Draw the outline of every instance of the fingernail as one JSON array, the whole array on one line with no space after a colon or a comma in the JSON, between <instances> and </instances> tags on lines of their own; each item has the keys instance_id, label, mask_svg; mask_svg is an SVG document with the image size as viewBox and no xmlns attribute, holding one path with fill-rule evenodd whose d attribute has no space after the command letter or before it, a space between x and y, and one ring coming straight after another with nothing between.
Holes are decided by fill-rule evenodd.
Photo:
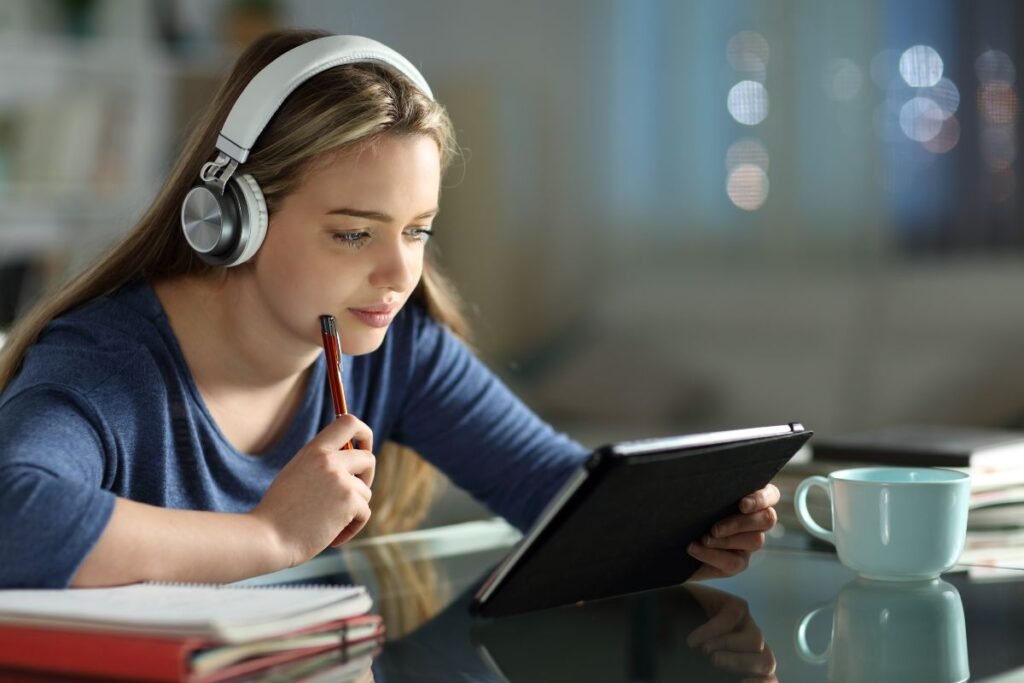
<instances>
[{"instance_id":1,"label":"fingernail","mask_svg":"<svg viewBox=\"0 0 1024 683\"><path fill-rule=\"evenodd\" d=\"M713 542L713 538L709 535L705 535L702 539L702 543L706 546L710 546Z\"/></svg>"},{"instance_id":2,"label":"fingernail","mask_svg":"<svg viewBox=\"0 0 1024 683\"><path fill-rule=\"evenodd\" d=\"M694 554L698 552L699 552L698 544L694 543L690 543L687 548L687 549L690 554Z\"/></svg>"},{"instance_id":3,"label":"fingernail","mask_svg":"<svg viewBox=\"0 0 1024 683\"><path fill-rule=\"evenodd\" d=\"M748 512L752 510L754 506L755 502L753 498L747 497L742 500L741 505L744 511Z\"/></svg>"}]
</instances>

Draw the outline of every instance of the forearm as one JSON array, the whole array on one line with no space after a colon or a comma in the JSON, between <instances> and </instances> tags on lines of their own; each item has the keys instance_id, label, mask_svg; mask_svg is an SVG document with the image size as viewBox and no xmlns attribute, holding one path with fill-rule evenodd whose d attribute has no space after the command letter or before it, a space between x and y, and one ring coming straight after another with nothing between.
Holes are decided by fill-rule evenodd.
<instances>
[{"instance_id":1,"label":"forearm","mask_svg":"<svg viewBox=\"0 0 1024 683\"><path fill-rule=\"evenodd\" d=\"M253 515L170 509L148 505L117 497L111 518L96 545L82 563L71 582L74 587L117 585L145 581L225 583L281 569L289 565L288 557L271 527Z\"/></svg>"}]
</instances>

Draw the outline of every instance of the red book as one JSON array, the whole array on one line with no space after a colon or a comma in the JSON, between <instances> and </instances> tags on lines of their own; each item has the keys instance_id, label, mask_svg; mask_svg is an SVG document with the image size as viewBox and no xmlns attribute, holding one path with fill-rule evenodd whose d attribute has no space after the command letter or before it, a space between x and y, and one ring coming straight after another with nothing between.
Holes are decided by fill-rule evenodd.
<instances>
[{"instance_id":1,"label":"red book","mask_svg":"<svg viewBox=\"0 0 1024 683\"><path fill-rule=\"evenodd\" d=\"M63 591L0 591L0 669L32 670L73 676L154 681L189 681L195 683L211 683L311 655L381 640L383 629L381 617L366 613L337 617L370 605L364 591L347 587L309 587L254 588L223 586L164 586L142 585L107 589L70 589ZM17 674L9 672L0 681L12 681ZM333 610L335 618L322 618Z\"/></svg>"},{"instance_id":2,"label":"red book","mask_svg":"<svg viewBox=\"0 0 1024 683\"><path fill-rule=\"evenodd\" d=\"M197 637L171 638L78 630L0 625L0 666L18 669L29 669L69 675L148 681L211 683L311 655L380 639L384 631L378 615L365 615L309 628L286 636L240 645L227 645ZM232 659L230 663L199 672L194 671L193 658L202 661L202 652L207 657L214 653ZM10 680L0 676L0 681Z\"/></svg>"}]
</instances>

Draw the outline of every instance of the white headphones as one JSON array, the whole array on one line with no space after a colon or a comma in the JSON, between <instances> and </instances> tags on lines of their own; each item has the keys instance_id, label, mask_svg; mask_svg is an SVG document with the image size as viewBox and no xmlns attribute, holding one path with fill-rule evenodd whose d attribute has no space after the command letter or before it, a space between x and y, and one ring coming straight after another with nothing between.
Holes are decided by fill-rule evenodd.
<instances>
[{"instance_id":1,"label":"white headphones","mask_svg":"<svg viewBox=\"0 0 1024 683\"><path fill-rule=\"evenodd\" d=\"M263 69L250 81L233 106L218 137L216 159L203 165L199 180L188 192L181 206L181 223L186 241L203 261L211 265L231 267L244 263L257 252L267 234L268 214L263 194L254 178L247 174L232 177L239 164L244 163L261 132L289 94L309 78L329 68L347 63L368 62L385 66L407 77L432 100L432 91L419 71L404 57L379 42L360 36L327 36L303 44L281 55Z\"/></svg>"}]
</instances>

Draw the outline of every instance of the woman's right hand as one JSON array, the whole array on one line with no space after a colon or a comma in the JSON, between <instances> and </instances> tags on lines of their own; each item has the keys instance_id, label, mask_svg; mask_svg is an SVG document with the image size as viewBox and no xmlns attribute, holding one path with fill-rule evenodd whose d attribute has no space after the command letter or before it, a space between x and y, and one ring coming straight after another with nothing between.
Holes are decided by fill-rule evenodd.
<instances>
[{"instance_id":1,"label":"woman's right hand","mask_svg":"<svg viewBox=\"0 0 1024 683\"><path fill-rule=\"evenodd\" d=\"M346 542L359 533L370 517L369 503L376 462L372 453L372 433L368 426L350 414L337 418L296 454L278 474L259 503L250 513L269 526L289 567L310 559L329 546L336 546ZM350 441L359 448L341 450Z\"/></svg>"}]
</instances>

